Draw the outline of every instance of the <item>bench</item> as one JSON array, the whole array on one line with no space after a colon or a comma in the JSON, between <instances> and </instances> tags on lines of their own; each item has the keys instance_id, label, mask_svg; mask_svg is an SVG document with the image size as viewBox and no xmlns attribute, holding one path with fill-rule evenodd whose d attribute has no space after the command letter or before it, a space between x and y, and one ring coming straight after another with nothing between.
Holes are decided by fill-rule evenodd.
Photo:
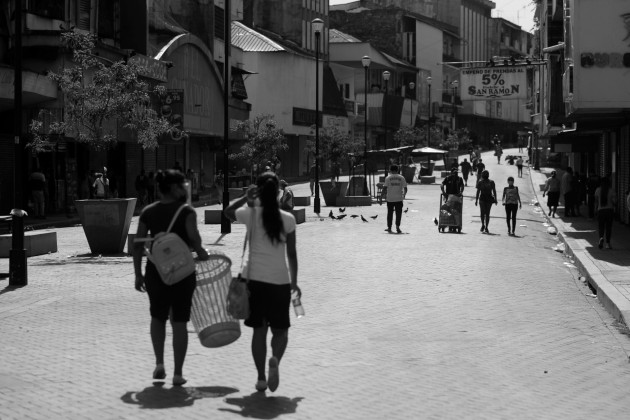
<instances>
[{"instance_id":1,"label":"bench","mask_svg":"<svg viewBox=\"0 0 630 420\"><path fill-rule=\"evenodd\" d=\"M304 197L295 197L293 198L294 206L310 206L311 204L311 196L306 196Z\"/></svg>"},{"instance_id":2,"label":"bench","mask_svg":"<svg viewBox=\"0 0 630 420\"><path fill-rule=\"evenodd\" d=\"M421 176L420 179L420 183L423 184L431 184L435 183L435 176Z\"/></svg>"},{"instance_id":3,"label":"bench","mask_svg":"<svg viewBox=\"0 0 630 420\"><path fill-rule=\"evenodd\" d=\"M296 222L296 224L300 224L305 222L306 220L306 210L305 208L295 209L295 208L290 212L294 215Z\"/></svg>"},{"instance_id":4,"label":"bench","mask_svg":"<svg viewBox=\"0 0 630 420\"><path fill-rule=\"evenodd\" d=\"M204 223L207 224L221 224L221 218L222 210L220 209L213 209L211 210L205 210L204 213Z\"/></svg>"},{"instance_id":5,"label":"bench","mask_svg":"<svg viewBox=\"0 0 630 420\"><path fill-rule=\"evenodd\" d=\"M42 255L58 251L57 244L57 236L56 232L35 231L24 232L24 247L27 257ZM4 234L0 236L0 257L8 259L12 245L12 234Z\"/></svg>"}]
</instances>

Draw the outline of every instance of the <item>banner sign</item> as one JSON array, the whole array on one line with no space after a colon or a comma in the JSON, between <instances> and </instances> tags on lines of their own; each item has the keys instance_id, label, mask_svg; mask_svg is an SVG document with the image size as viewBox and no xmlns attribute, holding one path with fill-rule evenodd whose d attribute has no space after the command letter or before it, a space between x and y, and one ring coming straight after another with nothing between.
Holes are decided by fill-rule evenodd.
<instances>
[{"instance_id":1,"label":"banner sign","mask_svg":"<svg viewBox=\"0 0 630 420\"><path fill-rule=\"evenodd\" d=\"M165 118L174 126L170 132L170 140L180 141L183 137L184 131L183 123L184 107L184 90L180 89L169 89L161 99L159 115Z\"/></svg>"},{"instance_id":2,"label":"banner sign","mask_svg":"<svg viewBox=\"0 0 630 420\"><path fill-rule=\"evenodd\" d=\"M495 67L473 68L461 69L461 76L460 83L462 100L470 100L474 101L489 100L504 100L527 99L527 80L525 67L504 66L502 67Z\"/></svg>"}]
</instances>

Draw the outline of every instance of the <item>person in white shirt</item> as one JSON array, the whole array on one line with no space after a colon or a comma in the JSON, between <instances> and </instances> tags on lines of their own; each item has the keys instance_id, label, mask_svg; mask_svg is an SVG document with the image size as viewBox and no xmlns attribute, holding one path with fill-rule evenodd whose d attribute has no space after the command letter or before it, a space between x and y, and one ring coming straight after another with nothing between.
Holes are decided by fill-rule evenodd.
<instances>
[{"instance_id":1,"label":"person in white shirt","mask_svg":"<svg viewBox=\"0 0 630 420\"><path fill-rule=\"evenodd\" d=\"M396 216L396 229L397 233L403 233L400 229L401 220L402 216L403 202L407 192L407 184L405 178L398 173L399 169L398 165L390 165L390 174L385 179L383 190L383 194L386 195L388 212L387 215L387 227L386 231L390 233L392 232L393 213L395 212Z\"/></svg>"},{"instance_id":2,"label":"person in white shirt","mask_svg":"<svg viewBox=\"0 0 630 420\"><path fill-rule=\"evenodd\" d=\"M246 196L232 201L225 211L226 218L245 224L249 235L249 255L242 270L242 275L248 279L249 299L251 312L244 325L253 328L252 344L251 348L254 361L258 374L258 379L255 386L258 391L270 390L275 392L279 383L279 363L285 352L288 342L288 330L290 326L289 310L292 292L301 297L301 291L297 284L298 265L296 247L296 221L292 214L279 208L278 198L279 184L278 176L271 172L265 172L258 177L256 184L249 187ZM271 346L272 356L269 360L269 373L265 376L265 366L267 350L267 334L269 327L272 333Z\"/></svg>"}]
</instances>

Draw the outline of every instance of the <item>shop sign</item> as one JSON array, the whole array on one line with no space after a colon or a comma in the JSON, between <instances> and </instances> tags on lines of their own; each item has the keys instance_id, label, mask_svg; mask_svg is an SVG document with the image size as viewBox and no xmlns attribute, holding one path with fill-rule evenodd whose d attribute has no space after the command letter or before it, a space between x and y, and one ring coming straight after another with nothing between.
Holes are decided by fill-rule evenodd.
<instances>
[{"instance_id":1,"label":"shop sign","mask_svg":"<svg viewBox=\"0 0 630 420\"><path fill-rule=\"evenodd\" d=\"M566 53L573 55L574 66L571 80L566 81L565 96L570 99L570 108L573 112L586 111L590 109L619 109L628 107L628 89L624 88L630 84L630 2L626 0L576 0L571 2L565 13L572 18L566 21L568 31L572 34L571 44Z\"/></svg>"},{"instance_id":2,"label":"shop sign","mask_svg":"<svg viewBox=\"0 0 630 420\"><path fill-rule=\"evenodd\" d=\"M522 67L504 66L500 67L470 68L461 70L461 77L460 84L462 88L461 93L462 100L504 100L527 99L527 86L526 69Z\"/></svg>"},{"instance_id":3,"label":"shop sign","mask_svg":"<svg viewBox=\"0 0 630 420\"><path fill-rule=\"evenodd\" d=\"M322 128L333 128L337 129L340 133L347 133L350 131L348 119L347 117L343 117L328 115L323 115Z\"/></svg>"},{"instance_id":4,"label":"shop sign","mask_svg":"<svg viewBox=\"0 0 630 420\"><path fill-rule=\"evenodd\" d=\"M314 126L316 122L316 114L315 110L306 109L302 108L297 108L293 107L293 125L304 126ZM320 112L320 124L321 122L321 110Z\"/></svg>"},{"instance_id":5,"label":"shop sign","mask_svg":"<svg viewBox=\"0 0 630 420\"><path fill-rule=\"evenodd\" d=\"M179 141L183 138L184 108L184 90L178 89L169 89L161 98L161 104L160 106L159 115L165 118L174 126L171 130L169 134L171 140Z\"/></svg>"},{"instance_id":6,"label":"shop sign","mask_svg":"<svg viewBox=\"0 0 630 420\"><path fill-rule=\"evenodd\" d=\"M148 78L162 82L167 82L168 78L166 62L160 61L150 57L141 54L137 54L129 58L129 62L137 65L139 75Z\"/></svg>"}]
</instances>

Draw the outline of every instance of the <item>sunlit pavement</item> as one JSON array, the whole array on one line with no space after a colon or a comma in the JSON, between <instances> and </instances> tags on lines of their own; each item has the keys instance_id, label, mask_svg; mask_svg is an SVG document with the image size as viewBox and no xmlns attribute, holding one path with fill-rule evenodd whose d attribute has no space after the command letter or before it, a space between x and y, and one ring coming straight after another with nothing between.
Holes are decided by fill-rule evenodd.
<instances>
[{"instance_id":1,"label":"sunlit pavement","mask_svg":"<svg viewBox=\"0 0 630 420\"><path fill-rule=\"evenodd\" d=\"M29 286L13 290L0 282L0 419L142 419L179 418L412 419L503 418L507 419L624 418L630 405L630 340L580 278L581 272L566 254L557 252L558 238L547 233L548 220L540 213L527 168L523 178L515 178L524 204L518 215L516 238L507 235L503 206L493 206L489 235L479 233L480 224L472 186L465 189L463 233L439 233L432 220L438 215L439 185L411 185L405 203L401 235L385 233L386 206L346 208L345 213L365 216L367 223L358 218L328 219L328 211L339 214L339 208L322 207L321 218L307 208L307 222L297 227L300 280L306 317L292 320L288 350L280 366L281 382L277 392L255 393L256 376L249 349L251 333L246 327L238 342L220 349L205 349L191 330L189 351L184 371L189 382L182 388L172 387L172 352L167 344L166 360L168 377L163 384L154 384L147 296L133 290L133 269L130 256L91 256L81 227L57 228L59 253L29 258ZM203 225L203 208L198 209L200 228L206 246L233 258L233 273L239 268L244 226L233 225L231 234L221 236L219 225ZM487 154L484 159L500 195L508 175L516 176L516 168ZM309 195L308 183L292 186L297 195ZM0 271L6 271L7 260L0 261Z\"/></svg>"}]
</instances>

